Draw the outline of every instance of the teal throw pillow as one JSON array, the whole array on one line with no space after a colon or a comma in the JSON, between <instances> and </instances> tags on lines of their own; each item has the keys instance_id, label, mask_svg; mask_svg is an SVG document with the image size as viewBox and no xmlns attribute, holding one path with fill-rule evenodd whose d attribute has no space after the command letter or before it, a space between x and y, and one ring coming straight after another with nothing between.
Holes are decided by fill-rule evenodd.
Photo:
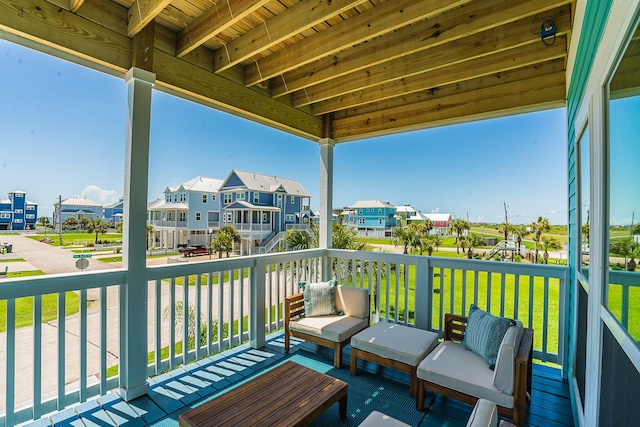
<instances>
[{"instance_id":1,"label":"teal throw pillow","mask_svg":"<svg viewBox=\"0 0 640 427\"><path fill-rule=\"evenodd\" d=\"M473 303L470 307L463 343L465 348L476 353L485 359L488 364L490 369L494 370L500 346L508 328L514 323L511 319L494 316L482 310Z\"/></svg>"},{"instance_id":2,"label":"teal throw pillow","mask_svg":"<svg viewBox=\"0 0 640 427\"><path fill-rule=\"evenodd\" d=\"M337 285L337 280L329 280L331 281L317 283L303 282L299 282L298 287L303 293L305 312L306 317L329 315L334 315L338 314L336 309L335 298L335 288Z\"/></svg>"}]
</instances>

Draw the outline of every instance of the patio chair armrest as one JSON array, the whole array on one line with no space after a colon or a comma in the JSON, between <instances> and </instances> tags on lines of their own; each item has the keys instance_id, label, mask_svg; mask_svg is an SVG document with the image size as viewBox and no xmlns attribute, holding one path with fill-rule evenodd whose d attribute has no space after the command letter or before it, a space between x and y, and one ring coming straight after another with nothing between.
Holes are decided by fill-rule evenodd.
<instances>
[{"instance_id":1,"label":"patio chair armrest","mask_svg":"<svg viewBox=\"0 0 640 427\"><path fill-rule=\"evenodd\" d=\"M284 313L285 333L288 333L289 327L289 322L294 318L298 317L303 316L305 312L304 303L303 293L299 293L295 294L285 297L284 309Z\"/></svg>"},{"instance_id":2,"label":"patio chair armrest","mask_svg":"<svg viewBox=\"0 0 640 427\"><path fill-rule=\"evenodd\" d=\"M462 341L464 337L464 333L466 329L467 317L450 313L446 313L444 319L444 340L457 341Z\"/></svg>"}]
</instances>

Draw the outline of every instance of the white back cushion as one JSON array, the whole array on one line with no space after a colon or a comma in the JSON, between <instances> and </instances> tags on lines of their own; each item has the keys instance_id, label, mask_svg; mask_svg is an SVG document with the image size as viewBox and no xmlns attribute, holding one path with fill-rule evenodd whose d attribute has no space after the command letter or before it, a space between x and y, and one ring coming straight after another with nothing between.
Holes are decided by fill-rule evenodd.
<instances>
[{"instance_id":1,"label":"white back cushion","mask_svg":"<svg viewBox=\"0 0 640 427\"><path fill-rule=\"evenodd\" d=\"M510 326L503 339L502 343L498 352L496 364L494 372L493 383L496 388L506 394L513 395L514 389L515 363L515 359L524 331L523 325L520 321L516 321L516 325Z\"/></svg>"},{"instance_id":2,"label":"white back cushion","mask_svg":"<svg viewBox=\"0 0 640 427\"><path fill-rule=\"evenodd\" d=\"M357 288L339 285L341 286L336 287L336 308L338 312L342 311L347 316L351 316L363 319L368 317L369 313L369 306L368 308L369 301L368 290L363 288Z\"/></svg>"}]
</instances>

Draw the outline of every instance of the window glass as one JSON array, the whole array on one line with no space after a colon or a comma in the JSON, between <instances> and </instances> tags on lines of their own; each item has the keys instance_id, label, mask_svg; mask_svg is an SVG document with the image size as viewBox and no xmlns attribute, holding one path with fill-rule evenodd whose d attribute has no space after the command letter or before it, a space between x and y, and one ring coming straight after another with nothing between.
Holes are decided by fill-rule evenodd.
<instances>
[{"instance_id":1,"label":"window glass","mask_svg":"<svg viewBox=\"0 0 640 427\"><path fill-rule=\"evenodd\" d=\"M580 231L581 240L580 249L582 260L581 267L588 267L589 263L589 241L590 219L590 175L589 128L587 127L582 134L579 141L579 147L578 151L580 159L580 182L580 198L581 202L580 211Z\"/></svg>"},{"instance_id":2,"label":"window glass","mask_svg":"<svg viewBox=\"0 0 640 427\"><path fill-rule=\"evenodd\" d=\"M606 292L606 303L609 310L629 333L636 343L640 342L640 270L638 266L640 262L640 154L638 143L640 131L640 31L636 28L609 85L609 138L608 142L609 180L609 215L608 219L609 241L609 255L608 288Z\"/></svg>"}]
</instances>

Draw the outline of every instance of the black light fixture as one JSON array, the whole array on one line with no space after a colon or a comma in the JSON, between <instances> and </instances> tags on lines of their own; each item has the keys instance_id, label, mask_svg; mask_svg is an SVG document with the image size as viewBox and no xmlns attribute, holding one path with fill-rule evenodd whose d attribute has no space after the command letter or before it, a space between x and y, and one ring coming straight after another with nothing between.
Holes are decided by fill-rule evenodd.
<instances>
[{"instance_id":1,"label":"black light fixture","mask_svg":"<svg viewBox=\"0 0 640 427\"><path fill-rule=\"evenodd\" d=\"M547 46L551 46L555 43L557 30L554 18L550 17L551 18L544 19L541 25L540 33L541 41Z\"/></svg>"}]
</instances>

